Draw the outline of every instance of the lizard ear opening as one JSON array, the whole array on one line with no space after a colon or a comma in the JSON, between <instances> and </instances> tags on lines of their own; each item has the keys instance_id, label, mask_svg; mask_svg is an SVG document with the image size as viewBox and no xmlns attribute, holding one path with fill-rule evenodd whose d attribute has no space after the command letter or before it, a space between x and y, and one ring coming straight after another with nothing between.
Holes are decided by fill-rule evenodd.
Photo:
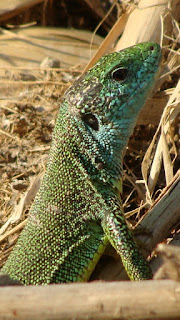
<instances>
[{"instance_id":1,"label":"lizard ear opening","mask_svg":"<svg viewBox=\"0 0 180 320\"><path fill-rule=\"evenodd\" d=\"M111 74L113 79L116 81L120 82L125 80L127 76L128 72L128 69L120 67L121 68L118 68L114 70L113 70Z\"/></svg>"},{"instance_id":2,"label":"lizard ear opening","mask_svg":"<svg viewBox=\"0 0 180 320\"><path fill-rule=\"evenodd\" d=\"M86 114L82 114L82 120L89 126L96 131L100 130L99 129L99 125L98 120L94 114L90 113Z\"/></svg>"}]
</instances>

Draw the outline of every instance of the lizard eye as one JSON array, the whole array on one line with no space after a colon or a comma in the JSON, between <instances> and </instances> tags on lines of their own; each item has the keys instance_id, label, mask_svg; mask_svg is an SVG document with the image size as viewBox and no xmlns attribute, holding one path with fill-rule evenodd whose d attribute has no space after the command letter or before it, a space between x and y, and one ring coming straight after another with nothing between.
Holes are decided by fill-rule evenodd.
<instances>
[{"instance_id":1,"label":"lizard eye","mask_svg":"<svg viewBox=\"0 0 180 320\"><path fill-rule=\"evenodd\" d=\"M113 69L111 76L112 74L112 78L116 81L121 82L119 81L123 81L125 80L128 73L128 69L124 68L119 68L114 70Z\"/></svg>"},{"instance_id":2,"label":"lizard eye","mask_svg":"<svg viewBox=\"0 0 180 320\"><path fill-rule=\"evenodd\" d=\"M98 120L94 114L90 113L86 114L83 114L82 116L82 120L93 129L96 131L100 130L99 129L99 125Z\"/></svg>"}]
</instances>

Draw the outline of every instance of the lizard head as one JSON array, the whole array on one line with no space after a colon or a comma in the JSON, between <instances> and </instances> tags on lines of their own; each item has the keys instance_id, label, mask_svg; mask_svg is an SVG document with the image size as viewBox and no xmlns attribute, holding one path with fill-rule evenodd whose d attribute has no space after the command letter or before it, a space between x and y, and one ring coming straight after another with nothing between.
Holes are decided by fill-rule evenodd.
<instances>
[{"instance_id":1,"label":"lizard head","mask_svg":"<svg viewBox=\"0 0 180 320\"><path fill-rule=\"evenodd\" d=\"M117 131L123 124L123 130L127 123L133 125L141 109L153 87L155 77L159 64L161 56L161 50L159 45L155 43L142 43L131 47L127 48L119 52L112 53L101 58L94 67L90 69L87 73L81 76L65 94L66 98L72 107L73 106L87 124L94 130L100 129L100 126L105 124L111 127L115 126Z\"/></svg>"},{"instance_id":2,"label":"lizard head","mask_svg":"<svg viewBox=\"0 0 180 320\"><path fill-rule=\"evenodd\" d=\"M122 152L128 141L130 135L134 127L139 111L140 111L153 87L161 56L161 50L158 44L151 42L138 44L118 52L112 53L103 57L86 73L81 76L66 92L65 97L69 107L69 111L77 121L79 126L83 124L85 128L84 139L87 131L89 141L92 137L92 145L96 142L95 150L99 149L103 161L104 157L109 163L113 159L117 159L122 158Z\"/></svg>"}]
</instances>

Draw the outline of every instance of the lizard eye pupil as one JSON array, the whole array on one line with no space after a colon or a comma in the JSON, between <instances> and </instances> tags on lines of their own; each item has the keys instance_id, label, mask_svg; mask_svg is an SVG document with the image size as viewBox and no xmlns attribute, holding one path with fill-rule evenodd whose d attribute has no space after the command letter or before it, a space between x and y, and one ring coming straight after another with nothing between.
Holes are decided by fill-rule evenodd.
<instances>
[{"instance_id":1,"label":"lizard eye pupil","mask_svg":"<svg viewBox=\"0 0 180 320\"><path fill-rule=\"evenodd\" d=\"M99 125L98 120L94 114L90 113L86 114L83 114L82 116L82 120L89 126L96 131L100 130L99 129Z\"/></svg>"},{"instance_id":2,"label":"lizard eye pupil","mask_svg":"<svg viewBox=\"0 0 180 320\"><path fill-rule=\"evenodd\" d=\"M128 69L124 68L120 68L113 70L112 74L112 78L116 81L124 81L126 78L128 73Z\"/></svg>"}]
</instances>

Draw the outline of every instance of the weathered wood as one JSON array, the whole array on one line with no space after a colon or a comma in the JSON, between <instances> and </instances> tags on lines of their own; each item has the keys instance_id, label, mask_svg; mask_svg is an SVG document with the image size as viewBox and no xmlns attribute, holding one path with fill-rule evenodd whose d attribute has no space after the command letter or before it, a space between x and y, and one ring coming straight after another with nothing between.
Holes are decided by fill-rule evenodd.
<instances>
[{"instance_id":1,"label":"weathered wood","mask_svg":"<svg viewBox=\"0 0 180 320\"><path fill-rule=\"evenodd\" d=\"M170 245L160 244L156 247L156 252L158 252L158 256L154 257L151 262L151 267L155 274L154 275L154 279L157 280L164 279L168 279L178 281L180 281L180 275L179 277L180 271L180 233L176 233L172 240L170 241ZM167 266L166 259L163 259L163 254L161 254L162 250L162 246L166 246L167 250L167 256L169 251L169 247L170 247L176 248L174 249L176 250L173 255L168 257L168 268ZM178 262L175 262L177 264L176 268L178 269L176 275L176 277L171 271L169 267L169 263L174 265L174 260L175 254L176 256L175 260ZM179 252L177 255L177 250L179 250ZM160 246L160 251L159 249ZM171 248L170 249L171 252Z\"/></svg>"},{"instance_id":2,"label":"weathered wood","mask_svg":"<svg viewBox=\"0 0 180 320\"><path fill-rule=\"evenodd\" d=\"M178 242L178 239L175 244L177 245L172 245L159 244L156 250L160 255L164 263L155 275L155 279L170 279L172 280L179 281L180 283L180 238ZM171 244L174 242L172 240Z\"/></svg>"},{"instance_id":3,"label":"weathered wood","mask_svg":"<svg viewBox=\"0 0 180 320\"><path fill-rule=\"evenodd\" d=\"M103 283L99 282L89 283L81 283L43 286L13 287L0 287L0 300L1 320L10 320L14 319L23 320L57 320L68 320L72 319L81 320L89 319L100 320L129 319L133 320L148 319L172 319L180 317L180 283L169 280L161 280L157 281L127 282L119 282Z\"/></svg>"},{"instance_id":4,"label":"weathered wood","mask_svg":"<svg viewBox=\"0 0 180 320\"><path fill-rule=\"evenodd\" d=\"M28 9L44 1L45 0L13 0L9 1L5 0L1 0L0 7L0 22L4 21L18 15L19 14L23 11Z\"/></svg>"},{"instance_id":5,"label":"weathered wood","mask_svg":"<svg viewBox=\"0 0 180 320\"><path fill-rule=\"evenodd\" d=\"M150 232L150 235L141 235L141 239L146 245L150 252L155 248L157 244L161 242L168 237L174 225L176 225L180 220L180 202L179 198L180 190L180 170L179 170L173 180L171 184L167 186L159 197L156 201L151 209L140 223L138 227L146 229Z\"/></svg>"},{"instance_id":6,"label":"weathered wood","mask_svg":"<svg viewBox=\"0 0 180 320\"><path fill-rule=\"evenodd\" d=\"M0 67L5 69L6 68L12 67L12 71L18 67L22 67L23 69L30 68L39 68L42 61L47 57L51 57L60 61L60 66L69 68L81 64L87 64L90 54L94 54L103 40L104 39L96 34L93 38L93 44L91 41L93 33L88 31L62 28L48 27L37 27L33 27L17 28L18 29L9 30L1 29L0 40L1 51L0 54ZM15 50L16 47L16 54Z\"/></svg>"}]
</instances>

